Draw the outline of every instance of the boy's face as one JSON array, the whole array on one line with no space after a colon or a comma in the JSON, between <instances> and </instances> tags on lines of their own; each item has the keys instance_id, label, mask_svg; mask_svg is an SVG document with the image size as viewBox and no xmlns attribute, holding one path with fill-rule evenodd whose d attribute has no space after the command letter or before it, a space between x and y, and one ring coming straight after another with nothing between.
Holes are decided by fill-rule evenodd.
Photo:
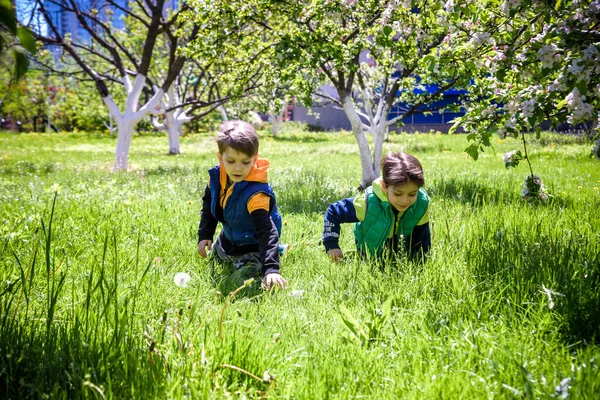
<instances>
[{"instance_id":1,"label":"boy's face","mask_svg":"<svg viewBox=\"0 0 600 400\"><path fill-rule=\"evenodd\" d=\"M400 212L404 212L405 211L416 202L419 188L415 183L409 181L402 185L394 185L386 186L384 182L382 182L382 186L383 190L387 193L388 199L394 208Z\"/></svg>"},{"instance_id":2,"label":"boy's face","mask_svg":"<svg viewBox=\"0 0 600 400\"><path fill-rule=\"evenodd\" d=\"M217 153L219 160L223 163L226 172L230 180L235 183L243 181L249 174L252 167L258 158L258 154L254 156L250 156L228 147L222 154Z\"/></svg>"}]
</instances>

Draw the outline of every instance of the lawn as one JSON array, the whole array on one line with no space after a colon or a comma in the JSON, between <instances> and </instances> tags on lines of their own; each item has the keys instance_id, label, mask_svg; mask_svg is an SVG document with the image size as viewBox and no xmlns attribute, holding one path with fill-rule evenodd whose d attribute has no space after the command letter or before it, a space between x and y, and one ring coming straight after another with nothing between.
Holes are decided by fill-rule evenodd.
<instances>
[{"instance_id":1,"label":"lawn","mask_svg":"<svg viewBox=\"0 0 600 400\"><path fill-rule=\"evenodd\" d=\"M552 196L547 204L531 206L519 196L528 170L526 163L507 171L502 162L503 152L521 148L518 140L493 138L493 146L473 162L463 151L468 144L465 135L393 135L384 150L407 151L422 160L429 195L433 245L428 262L421 266L401 259L391 264L373 265L351 256L345 263L330 264L320 242L324 211L332 201L356 195L361 176L356 143L350 133L308 133L296 128L284 130L276 139L262 133L260 154L272 162L270 177L284 221L282 241L292 246L282 260L282 273L290 284L286 292L268 293L255 281L236 292L248 275L197 256L196 234L207 169L216 163L216 146L211 133L182 137L182 155L169 157L166 137L136 136L132 142L129 173L111 173L116 139L84 134L0 134L0 398L282 398L305 399L338 398L598 398L600 384L600 162L588 156L592 146L580 137L543 134L541 139L527 138L535 174L541 177ZM343 226L341 244L345 251L353 248L352 226ZM176 286L173 279L179 271L192 275L186 288Z\"/></svg>"}]
</instances>

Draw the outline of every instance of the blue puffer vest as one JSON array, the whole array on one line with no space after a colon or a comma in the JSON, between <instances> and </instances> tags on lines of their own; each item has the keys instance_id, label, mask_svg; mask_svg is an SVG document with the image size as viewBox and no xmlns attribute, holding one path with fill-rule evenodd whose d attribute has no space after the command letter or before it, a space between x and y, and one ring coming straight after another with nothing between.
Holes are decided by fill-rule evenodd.
<instances>
[{"instance_id":1,"label":"blue puffer vest","mask_svg":"<svg viewBox=\"0 0 600 400\"><path fill-rule=\"evenodd\" d=\"M210 178L211 206L211 213L223 226L223 234L236 246L248 245L259 243L255 236L255 229L252 217L248 211L247 204L251 197L258 193L264 193L271 197L271 203L270 216L278 231L281 236L282 218L278 211L275 195L271 187L268 183L245 181L234 183L231 194L227 200L224 210L220 205L219 197L221 192L220 177L220 166L217 165L208 171Z\"/></svg>"}]
</instances>

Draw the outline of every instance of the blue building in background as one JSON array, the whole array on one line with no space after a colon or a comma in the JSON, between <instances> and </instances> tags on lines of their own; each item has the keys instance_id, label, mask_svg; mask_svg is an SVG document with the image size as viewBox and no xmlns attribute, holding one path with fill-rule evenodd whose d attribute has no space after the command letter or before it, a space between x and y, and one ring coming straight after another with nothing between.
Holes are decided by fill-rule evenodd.
<instances>
[{"instance_id":1,"label":"blue building in background","mask_svg":"<svg viewBox=\"0 0 600 400\"><path fill-rule=\"evenodd\" d=\"M45 0L44 5L49 14L52 21L61 36L64 37L69 34L73 42L87 44L91 39L91 34L79 22L75 13L69 10L69 4L66 0L52 1ZM93 10L97 10L97 19L110 25L115 29L119 30L125 27L124 17L126 16L124 9L128 8L129 0L112 0L119 6L117 7L104 0L74 0L80 10L88 13ZM165 0L164 13L166 17L169 9L174 10L178 5L179 0ZM87 21L92 29L96 29L100 33L103 29L92 21L88 19ZM62 48L53 45L51 51L58 57L62 52ZM56 3L66 4L64 7ZM51 31L47 33L51 36Z\"/></svg>"},{"instance_id":2,"label":"blue building in background","mask_svg":"<svg viewBox=\"0 0 600 400\"><path fill-rule=\"evenodd\" d=\"M61 36L69 34L73 42L85 43L89 42L91 35L80 23L77 19L76 14L68 10L69 6L68 2L64 1L65 7L50 1L45 0L44 5L49 14L52 21ZM78 8L82 11L89 12L93 9L98 10L97 17L100 21L110 24L116 29L121 29L125 26L123 18L124 14L123 10L113 6L104 0L74 0ZM127 8L127 0L114 0L120 7ZM92 20L87 20L92 29L96 29Z\"/></svg>"},{"instance_id":3,"label":"blue building in background","mask_svg":"<svg viewBox=\"0 0 600 400\"><path fill-rule=\"evenodd\" d=\"M449 109L452 105L460 105L460 97L465 95L468 91L451 88L442 93L443 99L426 106L420 107L418 111L402 120L404 126L391 125L389 131L426 132L432 130L446 132L450 129L454 118L464 115L464 109L456 112ZM302 106L294 106L289 116L290 120L308 123L326 130L336 130L340 129L351 130L351 125L343 110L331 106L306 108ZM404 113L413 105L402 103L397 103L392 108L388 116L388 121ZM434 93L440 88L436 85L426 85L425 90L415 90L416 94L427 92ZM439 108L438 110L432 111L430 115L425 115L423 111L429 108ZM333 91L329 90L329 95L334 95Z\"/></svg>"}]
</instances>

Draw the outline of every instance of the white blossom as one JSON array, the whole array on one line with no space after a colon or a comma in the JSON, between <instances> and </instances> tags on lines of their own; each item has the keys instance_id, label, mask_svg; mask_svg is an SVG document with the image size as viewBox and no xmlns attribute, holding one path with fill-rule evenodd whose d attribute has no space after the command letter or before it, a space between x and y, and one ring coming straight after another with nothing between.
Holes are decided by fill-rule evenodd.
<instances>
[{"instance_id":1,"label":"white blossom","mask_svg":"<svg viewBox=\"0 0 600 400\"><path fill-rule=\"evenodd\" d=\"M579 122L588 120L592 118L593 106L585 102L586 96L581 96L578 89L574 88L572 92L568 94L566 98L565 98L567 106L571 114L568 118L568 123L574 124Z\"/></svg>"},{"instance_id":2,"label":"white blossom","mask_svg":"<svg viewBox=\"0 0 600 400\"><path fill-rule=\"evenodd\" d=\"M522 108L522 115L527 118L532 116L535 109L535 100L531 99L524 102L523 101Z\"/></svg>"},{"instance_id":3,"label":"white blossom","mask_svg":"<svg viewBox=\"0 0 600 400\"><path fill-rule=\"evenodd\" d=\"M519 164L516 156L516 151L514 150L504 154L503 159L504 164L507 169L511 167L514 167Z\"/></svg>"},{"instance_id":4,"label":"white blossom","mask_svg":"<svg viewBox=\"0 0 600 400\"><path fill-rule=\"evenodd\" d=\"M478 46L484 45L490 43L492 43L491 34L487 32L475 32L473 36L470 41L473 45Z\"/></svg>"},{"instance_id":5,"label":"white blossom","mask_svg":"<svg viewBox=\"0 0 600 400\"><path fill-rule=\"evenodd\" d=\"M505 121L505 127L509 129L515 129L516 127L516 121L514 118L510 118Z\"/></svg>"},{"instance_id":6,"label":"white blossom","mask_svg":"<svg viewBox=\"0 0 600 400\"><path fill-rule=\"evenodd\" d=\"M568 72L574 75L579 79L581 76L584 69L584 66L578 64L577 60L573 60L571 64L568 68Z\"/></svg>"},{"instance_id":7,"label":"white blossom","mask_svg":"<svg viewBox=\"0 0 600 400\"><path fill-rule=\"evenodd\" d=\"M444 8L447 13L449 13L453 11L454 7L454 1L452 0L447 0L445 4L444 3Z\"/></svg>"},{"instance_id":8,"label":"white blossom","mask_svg":"<svg viewBox=\"0 0 600 400\"><path fill-rule=\"evenodd\" d=\"M539 177L532 175L528 175L525 179L521 194L522 198L530 203L543 203L548 200L549 196L546 190L542 181Z\"/></svg>"},{"instance_id":9,"label":"white blossom","mask_svg":"<svg viewBox=\"0 0 600 400\"><path fill-rule=\"evenodd\" d=\"M555 57L557 48L555 44L551 44L544 46L538 50L538 58L542 63L543 67L548 68L552 68L556 58Z\"/></svg>"},{"instance_id":10,"label":"white blossom","mask_svg":"<svg viewBox=\"0 0 600 400\"><path fill-rule=\"evenodd\" d=\"M583 50L583 60L593 60L597 61L600 60L600 54L597 47L594 45L590 45L590 46Z\"/></svg>"},{"instance_id":11,"label":"white blossom","mask_svg":"<svg viewBox=\"0 0 600 400\"><path fill-rule=\"evenodd\" d=\"M549 84L546 90L548 93L556 91L560 89L561 89L562 85L557 78L550 84Z\"/></svg>"},{"instance_id":12,"label":"white blossom","mask_svg":"<svg viewBox=\"0 0 600 400\"><path fill-rule=\"evenodd\" d=\"M519 108L519 104L516 100L512 100L507 104L506 108L511 116L514 116L518 111L520 107Z\"/></svg>"}]
</instances>

